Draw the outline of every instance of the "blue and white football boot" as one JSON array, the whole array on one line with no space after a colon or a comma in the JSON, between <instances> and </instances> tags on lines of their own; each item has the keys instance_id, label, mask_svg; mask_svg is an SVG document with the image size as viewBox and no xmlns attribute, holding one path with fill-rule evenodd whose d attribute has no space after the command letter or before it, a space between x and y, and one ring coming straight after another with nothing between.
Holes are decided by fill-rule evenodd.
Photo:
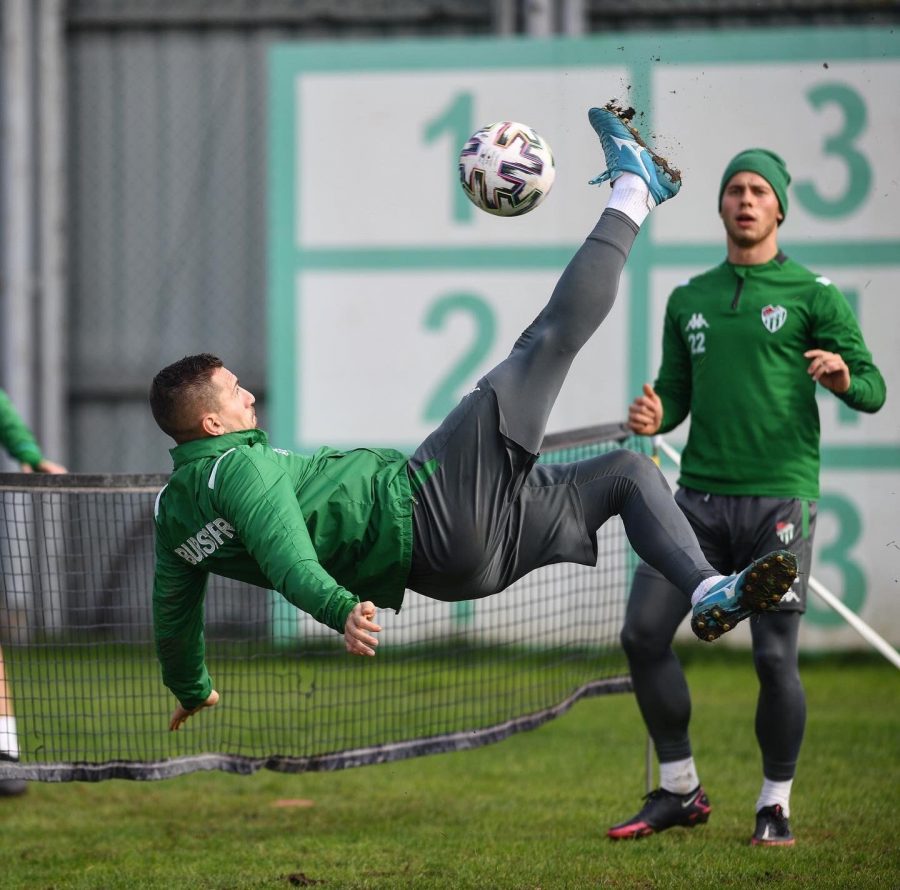
<instances>
[{"instance_id":1,"label":"blue and white football boot","mask_svg":"<svg viewBox=\"0 0 900 890\"><path fill-rule=\"evenodd\" d=\"M790 588L797 575L797 558L791 551L777 550L755 560L742 572L724 578L712 586L693 607L691 626L696 636L703 640L711 642L732 629L741 621L751 614L775 609L783 596Z\"/></svg>"},{"instance_id":2,"label":"blue and white football boot","mask_svg":"<svg viewBox=\"0 0 900 890\"><path fill-rule=\"evenodd\" d=\"M624 109L610 102L603 108L590 108L589 120L600 139L607 166L607 170L590 181L589 185L598 185L608 181L612 182L625 172L636 174L647 183L654 205L658 205L675 196L681 188L681 174L663 158L648 148L639 133L630 123L634 113L634 109Z\"/></svg>"}]
</instances>

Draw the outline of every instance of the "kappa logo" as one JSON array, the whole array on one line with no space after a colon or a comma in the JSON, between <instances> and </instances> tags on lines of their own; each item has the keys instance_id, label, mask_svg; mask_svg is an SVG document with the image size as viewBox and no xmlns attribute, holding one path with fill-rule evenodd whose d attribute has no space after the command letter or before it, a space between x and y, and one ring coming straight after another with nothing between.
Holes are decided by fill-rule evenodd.
<instances>
[{"instance_id":1,"label":"kappa logo","mask_svg":"<svg viewBox=\"0 0 900 890\"><path fill-rule=\"evenodd\" d=\"M691 317L685 326L685 331L696 331L709 328L709 324L705 319L702 313L693 313Z\"/></svg>"},{"instance_id":2,"label":"kappa logo","mask_svg":"<svg viewBox=\"0 0 900 890\"><path fill-rule=\"evenodd\" d=\"M795 532L795 525L791 522L777 521L775 528L776 535L783 544L787 545L793 540Z\"/></svg>"},{"instance_id":3,"label":"kappa logo","mask_svg":"<svg viewBox=\"0 0 900 890\"><path fill-rule=\"evenodd\" d=\"M780 602L782 605L791 602L799 602L800 598L797 592L793 588L789 590L782 596ZM796 584L796 579L794 583Z\"/></svg>"},{"instance_id":4,"label":"kappa logo","mask_svg":"<svg viewBox=\"0 0 900 890\"><path fill-rule=\"evenodd\" d=\"M761 309L761 318L764 325L770 333L776 333L784 324L787 317L787 310L781 306L774 306L770 304Z\"/></svg>"}]
</instances>

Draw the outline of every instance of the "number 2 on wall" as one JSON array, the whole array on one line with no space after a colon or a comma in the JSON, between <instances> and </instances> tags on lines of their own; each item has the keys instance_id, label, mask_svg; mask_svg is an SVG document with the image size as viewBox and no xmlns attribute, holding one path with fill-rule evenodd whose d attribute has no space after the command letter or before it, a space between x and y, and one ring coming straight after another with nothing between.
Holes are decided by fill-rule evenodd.
<instances>
[{"instance_id":1,"label":"number 2 on wall","mask_svg":"<svg viewBox=\"0 0 900 890\"><path fill-rule=\"evenodd\" d=\"M472 376L488 357L496 337L496 321L494 313L487 301L477 295L461 292L448 294L440 298L429 307L424 320L425 328L431 331L440 331L451 315L460 314L470 316L473 326L473 335L469 345L447 371L434 389L425 406L424 419L430 422L441 422L463 395L463 387L475 385Z\"/></svg>"}]
</instances>

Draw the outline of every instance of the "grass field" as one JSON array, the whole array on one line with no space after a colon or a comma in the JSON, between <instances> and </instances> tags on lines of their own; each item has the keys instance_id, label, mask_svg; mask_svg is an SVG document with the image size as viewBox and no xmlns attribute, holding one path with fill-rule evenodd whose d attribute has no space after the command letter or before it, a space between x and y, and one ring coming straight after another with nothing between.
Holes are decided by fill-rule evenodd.
<instances>
[{"instance_id":1,"label":"grass field","mask_svg":"<svg viewBox=\"0 0 900 890\"><path fill-rule=\"evenodd\" d=\"M22 799L0 799L0 886L7 888L292 888L498 888L899 887L900 873L897 815L900 810L900 674L884 661L866 657L804 659L803 669L809 703L807 735L794 793L792 824L799 843L792 849L755 849L748 845L760 775L753 729L755 682L747 655L691 645L683 651L694 696L694 745L704 783L714 807L710 824L692 831L678 829L637 842L608 842L604 827L637 810L644 787L644 731L630 694L580 701L567 715L536 730L478 750L324 774L287 775L265 772L247 777L211 773L152 783L34 784Z\"/></svg>"}]
</instances>

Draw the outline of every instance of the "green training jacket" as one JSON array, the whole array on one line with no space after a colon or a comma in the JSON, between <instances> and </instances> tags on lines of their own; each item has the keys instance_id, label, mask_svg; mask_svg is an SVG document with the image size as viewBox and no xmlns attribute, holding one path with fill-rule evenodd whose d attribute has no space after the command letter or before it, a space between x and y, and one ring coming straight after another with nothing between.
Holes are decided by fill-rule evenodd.
<instances>
[{"instance_id":1,"label":"green training jacket","mask_svg":"<svg viewBox=\"0 0 900 890\"><path fill-rule=\"evenodd\" d=\"M154 638L165 684L188 710L203 703L213 688L205 663L203 603L209 573L220 575L279 591L289 602L340 633L354 604L367 598L380 607L401 608L412 553L412 498L406 468L408 458L392 450L360 449L342 453L325 447L309 457L270 447L265 432L250 430L187 442L172 449L174 473L155 501L156 559L153 594Z\"/></svg>"},{"instance_id":2,"label":"green training jacket","mask_svg":"<svg viewBox=\"0 0 900 890\"><path fill-rule=\"evenodd\" d=\"M726 261L675 289L668 300L664 324L662 361L655 387L664 407L661 434L674 429L691 413L690 435L681 460L680 486L718 494L815 499L819 497L820 429L815 383L807 372L810 361L803 352L816 347L841 354L851 373L850 389L838 397L853 409L874 413L885 403L886 385L866 346L856 319L844 295L829 281L780 254L766 264L739 267Z\"/></svg>"},{"instance_id":3,"label":"green training jacket","mask_svg":"<svg viewBox=\"0 0 900 890\"><path fill-rule=\"evenodd\" d=\"M33 435L20 416L6 393L0 388L0 442L10 456L21 464L27 464L34 468L42 461L43 455Z\"/></svg>"}]
</instances>

